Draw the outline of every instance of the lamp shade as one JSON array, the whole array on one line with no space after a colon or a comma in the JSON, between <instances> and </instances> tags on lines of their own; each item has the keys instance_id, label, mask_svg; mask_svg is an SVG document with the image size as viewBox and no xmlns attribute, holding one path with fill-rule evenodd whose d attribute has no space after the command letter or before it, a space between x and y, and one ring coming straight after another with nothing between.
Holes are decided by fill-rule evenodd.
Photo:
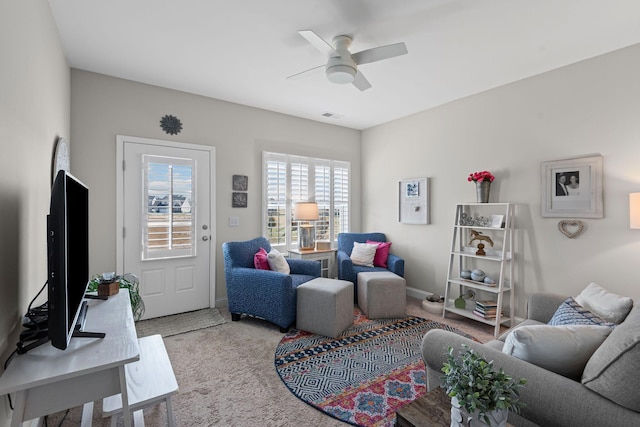
<instances>
[{"instance_id":1,"label":"lamp shade","mask_svg":"<svg viewBox=\"0 0 640 427\"><path fill-rule=\"evenodd\" d=\"M313 202L299 202L295 204L293 219L299 221L315 221L319 219L318 207L317 203Z\"/></svg>"},{"instance_id":2,"label":"lamp shade","mask_svg":"<svg viewBox=\"0 0 640 427\"><path fill-rule=\"evenodd\" d=\"M630 226L631 229L640 229L640 193L629 193L629 204Z\"/></svg>"}]
</instances>

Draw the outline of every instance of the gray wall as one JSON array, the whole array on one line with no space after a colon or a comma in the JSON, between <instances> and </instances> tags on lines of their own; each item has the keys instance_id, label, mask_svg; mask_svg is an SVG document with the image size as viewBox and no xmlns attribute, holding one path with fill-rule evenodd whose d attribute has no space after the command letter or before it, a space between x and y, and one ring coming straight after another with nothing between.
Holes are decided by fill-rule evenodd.
<instances>
[{"instance_id":1,"label":"gray wall","mask_svg":"<svg viewBox=\"0 0 640 427\"><path fill-rule=\"evenodd\" d=\"M350 161L352 165L352 224L356 229L360 227L360 132L263 110L74 69L71 73L72 148L71 152L74 173L90 188L90 272L116 271L116 138L117 134L213 146L216 150L216 220L214 242L216 249L216 300L225 299L226 293L221 246L224 241L249 239L261 235L262 215L262 150ZM231 179L235 173L249 176L248 209L231 208ZM168 135L159 127L159 120L166 114L172 114L181 120L184 129L177 135ZM232 228L228 226L230 216L240 216L240 227Z\"/></svg>"},{"instance_id":2,"label":"gray wall","mask_svg":"<svg viewBox=\"0 0 640 427\"><path fill-rule=\"evenodd\" d=\"M465 180L470 172L490 170L497 176L491 190L491 201L516 203L516 281L517 315L524 316L526 296L533 291L551 291L576 295L592 280L617 293L639 298L637 262L640 251L640 231L629 229L628 193L640 191L640 44L618 51L489 91L364 131L362 137L363 199L363 229L385 231L393 243L392 250L405 257L408 286L431 292L444 293L456 202L475 201L475 186ZM569 239L557 230L559 220L572 218L542 218L540 212L541 186L541 162L585 155L600 152L604 157L604 219L584 219L587 228L579 238ZM431 225L405 225L397 222L397 184L399 180L416 177L431 177Z\"/></svg>"},{"instance_id":3,"label":"gray wall","mask_svg":"<svg viewBox=\"0 0 640 427\"><path fill-rule=\"evenodd\" d=\"M0 183L0 278L0 351L3 361L10 350L15 347L15 333L28 304L45 282L47 269L46 256L46 216L49 206L52 149L57 136L69 137L70 117L70 74L59 43L58 35L47 1L2 1L0 17L0 53L2 64L0 68L0 139L3 151L0 161L2 176ZM7 425L10 414L6 397L0 399L0 425Z\"/></svg>"}]
</instances>

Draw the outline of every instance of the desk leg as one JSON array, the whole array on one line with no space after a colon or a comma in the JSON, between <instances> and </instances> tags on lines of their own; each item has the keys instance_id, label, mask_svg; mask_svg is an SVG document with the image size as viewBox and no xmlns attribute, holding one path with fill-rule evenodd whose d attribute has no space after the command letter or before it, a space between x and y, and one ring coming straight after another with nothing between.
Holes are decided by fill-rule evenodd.
<instances>
[{"instance_id":1,"label":"desk leg","mask_svg":"<svg viewBox=\"0 0 640 427\"><path fill-rule=\"evenodd\" d=\"M126 376L125 365L121 365L119 368L119 375L121 390L122 406L124 423L125 427L132 427L132 419L131 412L129 408L129 403L127 387Z\"/></svg>"},{"instance_id":2,"label":"desk leg","mask_svg":"<svg viewBox=\"0 0 640 427\"><path fill-rule=\"evenodd\" d=\"M16 393L16 395L14 404L14 408L11 421L11 427L21 427L23 424L23 420L26 403L26 395L27 391L20 391Z\"/></svg>"},{"instance_id":3,"label":"desk leg","mask_svg":"<svg viewBox=\"0 0 640 427\"><path fill-rule=\"evenodd\" d=\"M81 422L81 427L91 427L92 425L94 402L92 401L93 402L88 402L83 405L82 415Z\"/></svg>"}]
</instances>

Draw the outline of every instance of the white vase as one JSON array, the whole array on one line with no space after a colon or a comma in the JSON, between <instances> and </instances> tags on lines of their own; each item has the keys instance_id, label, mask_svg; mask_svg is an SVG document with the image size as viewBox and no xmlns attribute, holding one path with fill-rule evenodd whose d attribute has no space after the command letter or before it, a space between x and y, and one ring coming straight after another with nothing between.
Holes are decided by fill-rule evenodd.
<instances>
[{"instance_id":1,"label":"white vase","mask_svg":"<svg viewBox=\"0 0 640 427\"><path fill-rule=\"evenodd\" d=\"M494 427L506 427L508 415L508 410L504 409L496 410L486 414L491 424L487 424L484 420L480 418L477 411L471 414L468 413L465 409L460 406L456 397L451 397L451 427L485 427L489 426Z\"/></svg>"}]
</instances>

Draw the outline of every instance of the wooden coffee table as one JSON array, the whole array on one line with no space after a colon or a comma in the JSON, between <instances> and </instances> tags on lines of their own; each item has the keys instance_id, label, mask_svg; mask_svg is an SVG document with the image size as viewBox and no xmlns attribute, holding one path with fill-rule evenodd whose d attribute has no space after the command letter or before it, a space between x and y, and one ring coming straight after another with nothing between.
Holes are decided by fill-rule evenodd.
<instances>
[{"instance_id":1,"label":"wooden coffee table","mask_svg":"<svg viewBox=\"0 0 640 427\"><path fill-rule=\"evenodd\" d=\"M415 401L401 408L396 412L396 418L395 427L422 427L426 426L433 427L450 427L450 415L451 406L450 399L440 387L415 400ZM509 422L507 425L513 427Z\"/></svg>"},{"instance_id":2,"label":"wooden coffee table","mask_svg":"<svg viewBox=\"0 0 640 427\"><path fill-rule=\"evenodd\" d=\"M446 427L450 426L450 399L445 393L443 389L438 388L417 399L408 405L401 408L396 412L396 416L395 427L420 427L425 426L442 427Z\"/></svg>"}]
</instances>

